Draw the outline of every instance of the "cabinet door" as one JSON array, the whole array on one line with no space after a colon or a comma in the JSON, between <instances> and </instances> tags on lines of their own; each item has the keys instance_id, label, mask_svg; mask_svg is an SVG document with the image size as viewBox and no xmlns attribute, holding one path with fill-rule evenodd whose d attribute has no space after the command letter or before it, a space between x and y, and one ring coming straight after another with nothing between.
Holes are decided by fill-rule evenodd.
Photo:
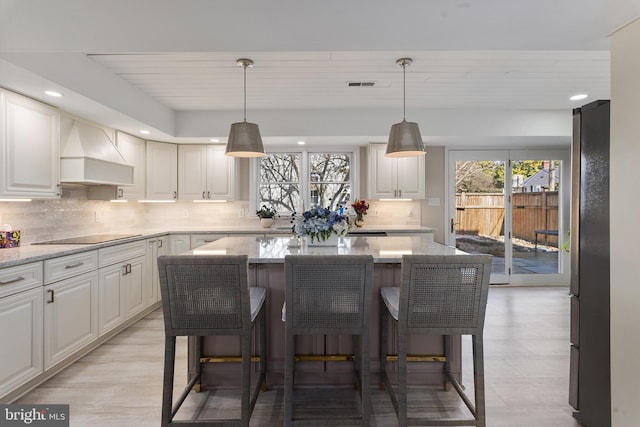
<instances>
[{"instance_id":1,"label":"cabinet door","mask_svg":"<svg viewBox=\"0 0 640 427\"><path fill-rule=\"evenodd\" d=\"M191 242L190 235L169 235L169 254L174 255L181 254L190 250L191 246Z\"/></svg>"},{"instance_id":2,"label":"cabinet door","mask_svg":"<svg viewBox=\"0 0 640 427\"><path fill-rule=\"evenodd\" d=\"M117 132L117 145L118 149L123 156L127 164L134 167L134 185L118 187L118 191L117 198L127 200L140 200L145 199L146 183L146 143L144 140L122 132Z\"/></svg>"},{"instance_id":3,"label":"cabinet door","mask_svg":"<svg viewBox=\"0 0 640 427\"><path fill-rule=\"evenodd\" d=\"M233 157L224 155L225 147L220 145L209 145L207 149L207 198L213 200L234 200L234 186L235 160Z\"/></svg>"},{"instance_id":4,"label":"cabinet door","mask_svg":"<svg viewBox=\"0 0 640 427\"><path fill-rule=\"evenodd\" d=\"M203 200L207 198L207 147L203 145L180 145L178 148L178 196L180 200Z\"/></svg>"},{"instance_id":5,"label":"cabinet door","mask_svg":"<svg viewBox=\"0 0 640 427\"><path fill-rule=\"evenodd\" d=\"M48 198L59 198L60 171L59 173L59 124L60 118L59 111L52 107L11 92L0 90L0 196L9 197Z\"/></svg>"},{"instance_id":6,"label":"cabinet door","mask_svg":"<svg viewBox=\"0 0 640 427\"><path fill-rule=\"evenodd\" d=\"M122 263L99 269L99 319L98 323L99 335L101 336L125 321L125 304L123 278L125 268Z\"/></svg>"},{"instance_id":7,"label":"cabinet door","mask_svg":"<svg viewBox=\"0 0 640 427\"><path fill-rule=\"evenodd\" d=\"M149 284L146 279L147 266L145 257L140 257L130 260L126 264L126 273L123 277L125 290L123 294L125 298L125 318L130 318L141 311L149 305L149 299L145 294L145 287L148 288ZM155 294L152 294L153 302L155 302Z\"/></svg>"},{"instance_id":8,"label":"cabinet door","mask_svg":"<svg viewBox=\"0 0 640 427\"><path fill-rule=\"evenodd\" d=\"M43 304L42 287L40 287L0 299L0 361L0 401L3 396L32 378L43 372Z\"/></svg>"},{"instance_id":9,"label":"cabinet door","mask_svg":"<svg viewBox=\"0 0 640 427\"><path fill-rule=\"evenodd\" d=\"M404 198L423 199L425 196L425 156L417 156L413 157L399 158L395 159L397 162L397 176L398 198Z\"/></svg>"},{"instance_id":10,"label":"cabinet door","mask_svg":"<svg viewBox=\"0 0 640 427\"><path fill-rule=\"evenodd\" d=\"M162 237L154 238L148 240L148 249L147 256L148 262L146 287L145 288L145 297L147 302L147 306L153 304L161 299L160 293L159 276L157 264L157 258L162 255L165 255L169 253L169 239L166 235Z\"/></svg>"},{"instance_id":11,"label":"cabinet door","mask_svg":"<svg viewBox=\"0 0 640 427\"><path fill-rule=\"evenodd\" d=\"M382 144L373 144L368 146L368 163L369 167L368 176L368 198L393 198L397 197L397 164L396 159L385 157L386 145Z\"/></svg>"},{"instance_id":12,"label":"cabinet door","mask_svg":"<svg viewBox=\"0 0 640 427\"><path fill-rule=\"evenodd\" d=\"M177 147L175 144L147 141L146 146L146 166L147 170L146 187L146 199L151 200L175 200L177 197Z\"/></svg>"},{"instance_id":13,"label":"cabinet door","mask_svg":"<svg viewBox=\"0 0 640 427\"><path fill-rule=\"evenodd\" d=\"M98 270L61 281L45 287L45 298L46 302L44 308L45 317L44 328L44 367L48 369L65 358L97 339L98 335Z\"/></svg>"}]
</instances>

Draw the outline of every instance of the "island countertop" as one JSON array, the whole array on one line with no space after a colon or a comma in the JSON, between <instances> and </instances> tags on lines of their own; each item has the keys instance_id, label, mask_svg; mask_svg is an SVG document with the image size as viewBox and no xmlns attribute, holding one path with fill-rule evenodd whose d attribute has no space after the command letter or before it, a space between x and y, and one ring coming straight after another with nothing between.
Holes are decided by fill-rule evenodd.
<instances>
[{"instance_id":1,"label":"island countertop","mask_svg":"<svg viewBox=\"0 0 640 427\"><path fill-rule=\"evenodd\" d=\"M249 263L283 263L285 255L328 255L332 254L345 255L372 255L375 263L400 263L403 254L424 255L461 255L466 253L455 248L437 243L428 238L418 236L406 237L388 237L359 236L355 237L341 237L338 246L313 246L307 242L300 245L299 241L286 237L226 237L199 247L184 254L201 255L248 255Z\"/></svg>"}]
</instances>

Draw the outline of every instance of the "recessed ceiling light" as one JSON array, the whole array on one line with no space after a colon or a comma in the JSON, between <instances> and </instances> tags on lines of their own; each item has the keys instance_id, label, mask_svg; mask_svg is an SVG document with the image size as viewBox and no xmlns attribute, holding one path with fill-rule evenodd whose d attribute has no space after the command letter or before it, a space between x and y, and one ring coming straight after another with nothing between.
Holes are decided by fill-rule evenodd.
<instances>
[{"instance_id":1,"label":"recessed ceiling light","mask_svg":"<svg viewBox=\"0 0 640 427\"><path fill-rule=\"evenodd\" d=\"M48 90L44 92L46 94L53 97L62 97L62 93L56 91Z\"/></svg>"},{"instance_id":2,"label":"recessed ceiling light","mask_svg":"<svg viewBox=\"0 0 640 427\"><path fill-rule=\"evenodd\" d=\"M588 97L588 95L586 94L577 94L570 97L571 102L572 101L582 100Z\"/></svg>"},{"instance_id":3,"label":"recessed ceiling light","mask_svg":"<svg viewBox=\"0 0 640 427\"><path fill-rule=\"evenodd\" d=\"M215 142L213 143L219 142L219 139L217 138L212 138L211 137L210 142Z\"/></svg>"},{"instance_id":4,"label":"recessed ceiling light","mask_svg":"<svg viewBox=\"0 0 640 427\"><path fill-rule=\"evenodd\" d=\"M298 141L297 144L300 145L305 145L306 143L307 142L300 140L302 141Z\"/></svg>"},{"instance_id":5,"label":"recessed ceiling light","mask_svg":"<svg viewBox=\"0 0 640 427\"><path fill-rule=\"evenodd\" d=\"M140 130L140 133L146 135L150 134L150 131L146 130Z\"/></svg>"}]
</instances>

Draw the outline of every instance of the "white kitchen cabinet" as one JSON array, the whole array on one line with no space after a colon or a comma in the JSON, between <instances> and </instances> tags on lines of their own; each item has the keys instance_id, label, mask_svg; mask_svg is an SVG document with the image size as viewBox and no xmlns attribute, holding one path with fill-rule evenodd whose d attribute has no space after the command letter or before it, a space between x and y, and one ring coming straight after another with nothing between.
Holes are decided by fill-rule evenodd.
<instances>
[{"instance_id":1,"label":"white kitchen cabinet","mask_svg":"<svg viewBox=\"0 0 640 427\"><path fill-rule=\"evenodd\" d=\"M128 134L121 132L117 132L116 135L117 148L124 158L127 164L134 167L134 184L130 186L118 186L117 189L116 199L127 200L141 200L145 199L146 185L146 141Z\"/></svg>"},{"instance_id":2,"label":"white kitchen cabinet","mask_svg":"<svg viewBox=\"0 0 640 427\"><path fill-rule=\"evenodd\" d=\"M191 249L194 249L222 238L227 237L227 234L218 233L212 234L208 233L206 234L192 234L190 241L191 245Z\"/></svg>"},{"instance_id":3,"label":"white kitchen cabinet","mask_svg":"<svg viewBox=\"0 0 640 427\"><path fill-rule=\"evenodd\" d=\"M0 402L4 395L43 372L43 301L42 262L37 262L20 266L0 269Z\"/></svg>"},{"instance_id":4,"label":"white kitchen cabinet","mask_svg":"<svg viewBox=\"0 0 640 427\"><path fill-rule=\"evenodd\" d=\"M98 271L86 273L45 286L44 323L44 366L47 370L98 338Z\"/></svg>"},{"instance_id":5,"label":"white kitchen cabinet","mask_svg":"<svg viewBox=\"0 0 640 427\"><path fill-rule=\"evenodd\" d=\"M234 187L235 159L224 154L225 147L220 145L179 145L178 150L178 194L180 200L232 200L234 196Z\"/></svg>"},{"instance_id":6,"label":"white kitchen cabinet","mask_svg":"<svg viewBox=\"0 0 640 427\"><path fill-rule=\"evenodd\" d=\"M368 147L368 197L373 199L388 198L400 198L425 199L425 160L424 156L400 158L390 158L385 156L386 148L386 144L370 144Z\"/></svg>"},{"instance_id":7,"label":"white kitchen cabinet","mask_svg":"<svg viewBox=\"0 0 640 427\"><path fill-rule=\"evenodd\" d=\"M59 130L60 114L58 110L50 106L12 92L0 89L0 198L60 198L60 143Z\"/></svg>"},{"instance_id":8,"label":"white kitchen cabinet","mask_svg":"<svg viewBox=\"0 0 640 427\"><path fill-rule=\"evenodd\" d=\"M146 141L146 193L145 198L148 200L177 200L178 189L177 170L177 144L163 143L164 142Z\"/></svg>"},{"instance_id":9,"label":"white kitchen cabinet","mask_svg":"<svg viewBox=\"0 0 640 427\"><path fill-rule=\"evenodd\" d=\"M157 258L162 255L165 255L169 253L169 240L168 236L162 236L146 240L148 244L147 260L148 260L147 266L148 270L147 277L149 277L148 284L145 288L145 298L148 305L152 304L161 299L160 294L159 276L157 264Z\"/></svg>"},{"instance_id":10,"label":"white kitchen cabinet","mask_svg":"<svg viewBox=\"0 0 640 427\"><path fill-rule=\"evenodd\" d=\"M98 327L100 337L147 307L144 295L147 278L146 241L138 241L99 249L98 253L99 261L99 314Z\"/></svg>"},{"instance_id":11,"label":"white kitchen cabinet","mask_svg":"<svg viewBox=\"0 0 640 427\"><path fill-rule=\"evenodd\" d=\"M169 253L172 255L176 255L181 254L190 250L191 248L191 242L190 235L169 235Z\"/></svg>"},{"instance_id":12,"label":"white kitchen cabinet","mask_svg":"<svg viewBox=\"0 0 640 427\"><path fill-rule=\"evenodd\" d=\"M97 339L98 333L98 251L93 250L46 260L44 262L45 303L44 308L44 366L45 370L50 368Z\"/></svg>"}]
</instances>

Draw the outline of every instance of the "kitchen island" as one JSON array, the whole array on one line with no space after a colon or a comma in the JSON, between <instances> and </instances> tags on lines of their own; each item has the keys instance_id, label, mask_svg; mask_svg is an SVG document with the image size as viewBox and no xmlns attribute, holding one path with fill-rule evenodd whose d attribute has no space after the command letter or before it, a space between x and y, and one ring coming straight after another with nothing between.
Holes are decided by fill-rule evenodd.
<instances>
[{"instance_id":1,"label":"kitchen island","mask_svg":"<svg viewBox=\"0 0 640 427\"><path fill-rule=\"evenodd\" d=\"M282 386L284 377L285 327L282 318L282 309L285 298L284 257L290 254L318 255L341 254L371 254L374 259L374 273L372 290L371 335L371 354L372 385L379 385L378 366L380 288L384 286L399 286L402 254L457 256L465 253L454 248L433 242L429 237L367 237L343 237L337 247L313 246L284 237L232 237L224 238L197 248L187 253L194 255L234 255L247 254L249 261L249 285L267 288L266 314L267 328L267 382L269 386ZM410 365L409 382L415 384L443 385L442 365L443 341L441 336L423 337L409 342L409 355L423 355L436 356L436 362L415 362ZM304 363L296 367L296 382L297 386L329 384L349 386L352 382L350 363L324 361ZM298 337L296 350L298 354L322 356L352 354L352 340L350 336L314 336L310 337ZM201 388L238 383L239 368L236 364L220 363L207 363L202 368ZM239 345L236 337L206 337L203 342L203 356L218 357L239 355ZM453 350L450 362L455 376L460 376L460 339L453 339ZM193 359L195 338L189 340L189 370L192 374L195 363ZM390 348L389 354L395 354L395 350Z\"/></svg>"}]
</instances>

